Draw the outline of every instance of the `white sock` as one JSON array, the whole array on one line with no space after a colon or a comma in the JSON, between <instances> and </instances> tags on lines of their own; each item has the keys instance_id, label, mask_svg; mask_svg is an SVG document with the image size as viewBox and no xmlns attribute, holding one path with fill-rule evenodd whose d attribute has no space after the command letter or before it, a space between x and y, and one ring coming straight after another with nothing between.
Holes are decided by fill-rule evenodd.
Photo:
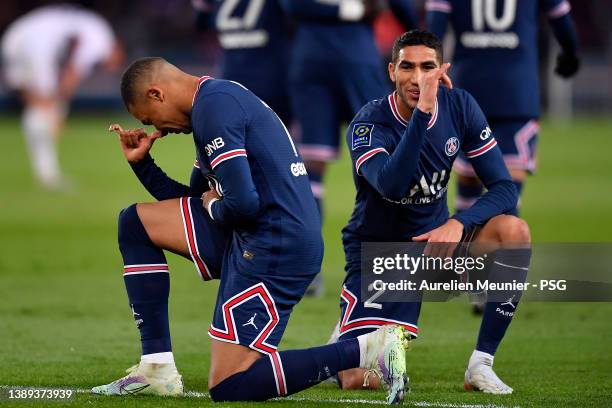
<instances>
[{"instance_id":1,"label":"white sock","mask_svg":"<svg viewBox=\"0 0 612 408\"><path fill-rule=\"evenodd\" d=\"M56 185L61 179L61 173L59 167L58 158L55 146L54 136L56 121L53 110L37 107L25 107L22 117L22 125L24 130L32 164L35 175L38 180L45 185L50 186Z\"/></svg>"},{"instance_id":2,"label":"white sock","mask_svg":"<svg viewBox=\"0 0 612 408\"><path fill-rule=\"evenodd\" d=\"M491 367L493 364L494 356L492 355L478 350L474 350L469 360L468 367L469 368L475 365L484 361L490 362Z\"/></svg>"},{"instance_id":3,"label":"white sock","mask_svg":"<svg viewBox=\"0 0 612 408\"><path fill-rule=\"evenodd\" d=\"M367 334L365 334L357 337L358 343L359 343L360 355L360 360L359 367L364 367L365 365L366 356L367 344Z\"/></svg>"},{"instance_id":4,"label":"white sock","mask_svg":"<svg viewBox=\"0 0 612 408\"><path fill-rule=\"evenodd\" d=\"M154 364L170 364L175 367L175 363L172 351L168 352L157 353L142 355L141 358L141 363Z\"/></svg>"}]
</instances>

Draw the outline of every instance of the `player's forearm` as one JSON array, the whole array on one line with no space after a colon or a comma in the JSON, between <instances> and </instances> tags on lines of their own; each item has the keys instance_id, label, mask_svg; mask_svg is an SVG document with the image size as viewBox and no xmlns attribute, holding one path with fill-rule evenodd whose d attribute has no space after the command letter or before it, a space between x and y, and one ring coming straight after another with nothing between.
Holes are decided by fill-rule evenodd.
<instances>
[{"instance_id":1,"label":"player's forearm","mask_svg":"<svg viewBox=\"0 0 612 408\"><path fill-rule=\"evenodd\" d=\"M549 20L554 34L562 49L566 54L575 55L578 47L578 37L574 23L569 13L558 18L554 18Z\"/></svg>"},{"instance_id":2,"label":"player's forearm","mask_svg":"<svg viewBox=\"0 0 612 408\"><path fill-rule=\"evenodd\" d=\"M159 201L169 199L187 196L199 196L198 192L193 190L189 187L174 180L167 176L155 163L151 156L148 154L143 159L135 163L129 163L141 183L153 197Z\"/></svg>"},{"instance_id":3,"label":"player's forearm","mask_svg":"<svg viewBox=\"0 0 612 408\"><path fill-rule=\"evenodd\" d=\"M244 226L256 220L260 210L260 202L259 195L254 184L246 158L237 158L225 162L219 165L215 170L218 179L223 188L223 198L217 201L213 202L208 210L213 220L223 225L232 226Z\"/></svg>"},{"instance_id":4,"label":"player's forearm","mask_svg":"<svg viewBox=\"0 0 612 408\"><path fill-rule=\"evenodd\" d=\"M388 156L381 154L376 155L364 163L361 168L362 173L366 179L383 197L395 200L401 199L408 193L411 186L411 182L416 172L420 156L420 152L425 136L430 115L424 113L418 109L415 109L408 126L400 142L394 152Z\"/></svg>"},{"instance_id":5,"label":"player's forearm","mask_svg":"<svg viewBox=\"0 0 612 408\"><path fill-rule=\"evenodd\" d=\"M464 226L464 231L485 223L490 219L498 215L506 213L516 207L517 199L518 195L515 187L511 180L501 180L489 187L488 191L481 197L476 202L473 206L451 217L461 222Z\"/></svg>"}]
</instances>

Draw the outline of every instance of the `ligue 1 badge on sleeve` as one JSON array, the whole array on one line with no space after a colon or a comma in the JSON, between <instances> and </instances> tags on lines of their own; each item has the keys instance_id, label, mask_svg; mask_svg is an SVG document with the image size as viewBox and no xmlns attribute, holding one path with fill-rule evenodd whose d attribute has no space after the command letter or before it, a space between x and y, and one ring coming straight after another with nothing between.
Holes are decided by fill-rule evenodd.
<instances>
[{"instance_id":1,"label":"ligue 1 badge on sleeve","mask_svg":"<svg viewBox=\"0 0 612 408\"><path fill-rule=\"evenodd\" d=\"M358 123L353 126L352 137L352 150L355 150L360 147L366 147L371 146L371 136L374 126L373 124L365 123Z\"/></svg>"},{"instance_id":2,"label":"ligue 1 badge on sleeve","mask_svg":"<svg viewBox=\"0 0 612 408\"><path fill-rule=\"evenodd\" d=\"M459 148L459 140L455 137L451 137L446 141L445 146L445 151L448 157L455 155Z\"/></svg>"}]
</instances>

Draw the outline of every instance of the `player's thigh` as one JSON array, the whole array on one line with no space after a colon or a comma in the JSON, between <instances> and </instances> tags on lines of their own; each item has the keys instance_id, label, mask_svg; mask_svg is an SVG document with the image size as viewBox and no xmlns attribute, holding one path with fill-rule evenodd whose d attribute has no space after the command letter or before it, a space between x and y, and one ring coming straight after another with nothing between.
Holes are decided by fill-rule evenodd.
<instances>
[{"instance_id":1,"label":"player's thigh","mask_svg":"<svg viewBox=\"0 0 612 408\"><path fill-rule=\"evenodd\" d=\"M201 199L192 197L183 197L178 199L168 200L155 203L138 204L137 209L139 215L152 242L157 246L191 259L200 278L204 280L216 279L220 278L223 256L231 236L231 231L220 226L212 221L204 207Z\"/></svg>"},{"instance_id":2,"label":"player's thigh","mask_svg":"<svg viewBox=\"0 0 612 408\"><path fill-rule=\"evenodd\" d=\"M180 205L180 199L172 199L153 203L143 203L137 204L137 213L151 240L157 247L165 249L187 257L189 256L189 252L185 238Z\"/></svg>"}]
</instances>

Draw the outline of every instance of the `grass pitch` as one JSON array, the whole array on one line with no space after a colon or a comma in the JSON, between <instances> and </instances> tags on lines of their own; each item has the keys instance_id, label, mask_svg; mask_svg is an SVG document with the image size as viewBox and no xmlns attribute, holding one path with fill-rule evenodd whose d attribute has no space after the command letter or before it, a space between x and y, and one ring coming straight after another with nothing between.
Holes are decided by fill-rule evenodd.
<instances>
[{"instance_id":1,"label":"grass pitch","mask_svg":"<svg viewBox=\"0 0 612 408\"><path fill-rule=\"evenodd\" d=\"M0 187L0 385L86 389L115 379L139 359L139 342L122 281L122 263L116 244L116 218L119 210L132 203L151 200L125 162L114 137L105 131L112 121L135 124L124 117L74 117L68 123L61 144L61 161L65 172L73 178L75 190L67 193L51 193L38 189L31 180L29 165L17 117L3 117L0 122ZM408 356L411 391L404 404L411 406L455 407L492 406L609 406L612 393L612 304L599 303L522 303L496 358L496 373L516 390L512 396L493 396L462 391L463 371L475 342L480 320L472 316L464 299L447 303L426 303L420 321L421 335ZM612 122L586 118L569 125L543 124L538 175L530 179L523 197L523 216L530 222L535 242L612 242L612 187L608 147ZM323 298L303 300L294 311L280 349L308 347L325 343L338 317L338 293L344 273L340 233L352 208L354 195L348 160L345 155L328 174L325 225L326 254L323 268L326 290ZM201 283L191 263L169 254L172 282L170 312L175 356L188 390L205 393L209 358L208 328L218 283ZM9 406L144 406L199 406L212 404L206 395L169 399L146 397L123 398L99 397L81 393L70 402L0 402ZM288 400L267 402L273 406L343 406L365 404L357 400L383 401L384 392L342 392L330 385L319 385ZM158 142L152 153L160 165L175 179L188 180L194 156L191 137L171 136ZM255 406L260 404L222 404L222 406Z\"/></svg>"}]
</instances>

